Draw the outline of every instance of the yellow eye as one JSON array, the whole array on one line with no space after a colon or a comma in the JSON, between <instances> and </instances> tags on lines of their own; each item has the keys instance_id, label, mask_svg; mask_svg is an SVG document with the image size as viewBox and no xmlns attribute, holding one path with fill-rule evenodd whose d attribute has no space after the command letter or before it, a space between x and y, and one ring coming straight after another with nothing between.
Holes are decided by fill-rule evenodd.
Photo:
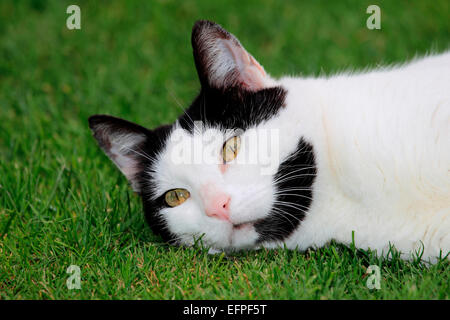
<instances>
[{"instance_id":1,"label":"yellow eye","mask_svg":"<svg viewBox=\"0 0 450 320\"><path fill-rule=\"evenodd\" d=\"M241 145L241 141L240 137L236 136L234 136L226 141L223 146L223 152L222 156L224 161L224 163L229 162L236 158L237 155L239 151Z\"/></svg>"},{"instance_id":2,"label":"yellow eye","mask_svg":"<svg viewBox=\"0 0 450 320\"><path fill-rule=\"evenodd\" d=\"M185 189L174 189L167 192L166 191L165 197L165 201L170 207L174 207L179 205L186 201L190 196L190 192Z\"/></svg>"}]
</instances>

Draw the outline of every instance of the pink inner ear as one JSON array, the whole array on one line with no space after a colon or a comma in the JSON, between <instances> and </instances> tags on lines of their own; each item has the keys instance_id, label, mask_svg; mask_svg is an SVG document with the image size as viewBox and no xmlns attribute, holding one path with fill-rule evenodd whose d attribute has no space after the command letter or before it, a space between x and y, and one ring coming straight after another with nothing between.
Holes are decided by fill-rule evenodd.
<instances>
[{"instance_id":1,"label":"pink inner ear","mask_svg":"<svg viewBox=\"0 0 450 320\"><path fill-rule=\"evenodd\" d=\"M135 167L131 167L132 166L128 167L122 167L121 171L128 179L132 179L134 176L138 171L139 170Z\"/></svg>"},{"instance_id":2,"label":"pink inner ear","mask_svg":"<svg viewBox=\"0 0 450 320\"><path fill-rule=\"evenodd\" d=\"M243 78L242 84L251 90L258 90L264 88L264 81L262 77L261 76L261 69L259 69L263 67L259 66L249 65L251 66L246 66L244 70L241 74L242 80Z\"/></svg>"},{"instance_id":3,"label":"pink inner ear","mask_svg":"<svg viewBox=\"0 0 450 320\"><path fill-rule=\"evenodd\" d=\"M239 83L248 89L253 90L257 90L261 89L265 87L265 81L266 73L263 67L240 45L235 43L231 40L222 40L225 42L225 46L229 51L236 65L238 73L238 77L237 82Z\"/></svg>"}]
</instances>

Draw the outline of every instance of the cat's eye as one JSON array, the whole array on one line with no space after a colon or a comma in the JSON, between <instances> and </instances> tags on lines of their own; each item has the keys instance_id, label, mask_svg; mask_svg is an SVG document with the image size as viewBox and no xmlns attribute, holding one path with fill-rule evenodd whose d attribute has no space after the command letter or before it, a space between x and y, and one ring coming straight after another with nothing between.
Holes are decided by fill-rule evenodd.
<instances>
[{"instance_id":1,"label":"cat's eye","mask_svg":"<svg viewBox=\"0 0 450 320\"><path fill-rule=\"evenodd\" d=\"M241 144L241 140L239 136L234 136L226 141L223 146L223 150L222 155L224 163L229 162L235 159L239 151Z\"/></svg>"},{"instance_id":2,"label":"cat's eye","mask_svg":"<svg viewBox=\"0 0 450 320\"><path fill-rule=\"evenodd\" d=\"M181 189L174 189L167 192L166 191L165 197L165 203L171 207L175 207L181 204L187 200L190 196L190 194L188 190L179 188Z\"/></svg>"}]
</instances>

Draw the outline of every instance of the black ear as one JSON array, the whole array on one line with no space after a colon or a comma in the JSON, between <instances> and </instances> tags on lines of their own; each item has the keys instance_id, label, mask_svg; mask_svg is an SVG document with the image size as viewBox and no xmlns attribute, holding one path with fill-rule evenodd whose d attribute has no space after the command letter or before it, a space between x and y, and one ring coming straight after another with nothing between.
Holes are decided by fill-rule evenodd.
<instances>
[{"instance_id":1,"label":"black ear","mask_svg":"<svg viewBox=\"0 0 450 320\"><path fill-rule=\"evenodd\" d=\"M94 115L89 118L89 125L95 138L101 148L116 165L129 181L134 191L140 193L141 189L139 175L144 169L144 164L148 161L144 148L148 140L152 135L151 131L133 123L115 117L104 115Z\"/></svg>"},{"instance_id":2,"label":"black ear","mask_svg":"<svg viewBox=\"0 0 450 320\"><path fill-rule=\"evenodd\" d=\"M217 24L209 21L202 20L196 22L193 28L191 41L192 42L194 58L198 74L202 85L221 89L238 86L254 92L270 85L272 81L263 68L243 47L238 40L238 39Z\"/></svg>"}]
</instances>

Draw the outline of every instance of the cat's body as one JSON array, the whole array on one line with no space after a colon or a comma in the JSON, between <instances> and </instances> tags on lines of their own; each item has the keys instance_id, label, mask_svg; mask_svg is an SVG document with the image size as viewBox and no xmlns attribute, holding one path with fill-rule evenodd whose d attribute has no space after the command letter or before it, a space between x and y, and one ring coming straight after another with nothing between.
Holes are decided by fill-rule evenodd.
<instances>
[{"instance_id":1,"label":"cat's body","mask_svg":"<svg viewBox=\"0 0 450 320\"><path fill-rule=\"evenodd\" d=\"M166 240L181 244L192 244L198 236L213 249L228 250L273 247L285 244L290 248L303 250L309 247L319 247L333 240L349 245L353 233L356 246L386 255L391 244L407 259L423 250L422 259L433 261L439 255L445 256L450 248L450 53L418 59L406 65L356 74L342 74L330 77L272 79L232 35L213 23L201 21L194 28L192 40L196 65L202 85L202 92L175 124L150 131L119 119L106 116L95 116L90 119L90 125L100 145L132 183L134 189L142 195L146 216L150 226ZM276 169L272 174L263 173L263 165L243 161L268 146L272 145L270 163ZM194 145L208 145L211 151L199 161L185 162L176 161L174 154L189 153ZM249 138L253 132L259 138L274 131L277 137L275 147L268 141L257 146ZM220 137L217 142L205 142L205 137ZM201 121L206 126L200 130L193 121ZM239 134L226 132L238 129L244 129Z\"/></svg>"},{"instance_id":2,"label":"cat's body","mask_svg":"<svg viewBox=\"0 0 450 320\"><path fill-rule=\"evenodd\" d=\"M313 186L314 200L300 228L286 240L288 247L304 249L310 246L320 247L331 239L347 244L352 241L352 231L355 231L355 240L358 247L375 249L388 253L390 243L403 253L420 252L424 246L423 257L438 256L442 249L444 257L450 248L450 52L437 56L431 56L400 66L358 74L343 74L325 78L285 78L278 81L288 92L286 108L280 115L277 126L281 128L281 136L292 136L303 137L313 145L318 168L316 180Z\"/></svg>"}]
</instances>

